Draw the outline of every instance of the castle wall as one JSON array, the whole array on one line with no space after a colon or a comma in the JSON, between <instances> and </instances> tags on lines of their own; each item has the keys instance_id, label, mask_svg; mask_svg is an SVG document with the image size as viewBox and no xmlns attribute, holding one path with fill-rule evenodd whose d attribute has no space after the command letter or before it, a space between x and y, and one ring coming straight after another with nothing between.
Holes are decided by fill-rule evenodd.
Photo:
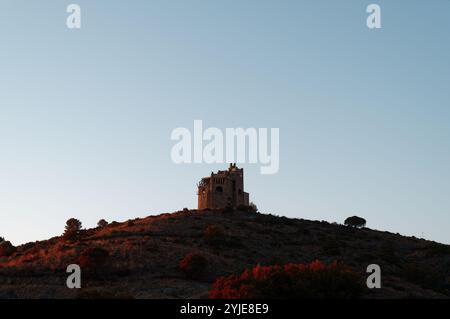
<instances>
[{"instance_id":1,"label":"castle wall","mask_svg":"<svg viewBox=\"0 0 450 319\"><path fill-rule=\"evenodd\" d=\"M240 205L249 205L249 197L248 193L244 192L243 169L238 169L235 165L231 165L228 171L220 171L215 174L211 174L211 177L203 179L199 186L198 193L198 208L200 209L215 208L236 207Z\"/></svg>"}]
</instances>

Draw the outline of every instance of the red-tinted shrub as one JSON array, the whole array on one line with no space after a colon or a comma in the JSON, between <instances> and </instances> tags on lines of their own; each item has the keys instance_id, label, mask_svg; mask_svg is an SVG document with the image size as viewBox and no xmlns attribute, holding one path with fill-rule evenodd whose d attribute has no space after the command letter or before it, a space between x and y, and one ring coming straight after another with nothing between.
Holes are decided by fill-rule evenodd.
<instances>
[{"instance_id":1,"label":"red-tinted shrub","mask_svg":"<svg viewBox=\"0 0 450 319\"><path fill-rule=\"evenodd\" d=\"M181 260L179 264L179 269L184 273L187 278L194 279L198 279L202 278L205 274L207 269L208 264L206 258L201 255L194 253L190 253Z\"/></svg>"},{"instance_id":2,"label":"red-tinted shrub","mask_svg":"<svg viewBox=\"0 0 450 319\"><path fill-rule=\"evenodd\" d=\"M255 299L259 298L270 299L312 299L335 298L356 298L360 296L362 292L362 280L348 268L342 264L334 263L327 265L319 261L316 261L309 264L288 264L284 266L256 266L255 268L246 270L239 276L234 275L227 277L222 277L216 280L209 293L209 297L215 299Z\"/></svg>"}]
</instances>

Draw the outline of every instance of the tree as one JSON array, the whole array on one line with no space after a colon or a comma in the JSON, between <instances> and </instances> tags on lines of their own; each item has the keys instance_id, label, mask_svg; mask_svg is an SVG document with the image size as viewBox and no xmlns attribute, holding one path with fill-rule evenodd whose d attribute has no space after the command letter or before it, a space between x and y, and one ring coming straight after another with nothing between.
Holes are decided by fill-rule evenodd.
<instances>
[{"instance_id":1,"label":"tree","mask_svg":"<svg viewBox=\"0 0 450 319\"><path fill-rule=\"evenodd\" d=\"M82 222L75 218L71 218L66 222L65 231L63 235L64 239L69 240L77 240L79 237L82 226Z\"/></svg>"},{"instance_id":2,"label":"tree","mask_svg":"<svg viewBox=\"0 0 450 319\"><path fill-rule=\"evenodd\" d=\"M104 219L100 219L97 224L98 227L102 228L107 226L108 224L108 222Z\"/></svg>"},{"instance_id":3,"label":"tree","mask_svg":"<svg viewBox=\"0 0 450 319\"><path fill-rule=\"evenodd\" d=\"M363 218L357 216L353 216L347 218L344 223L345 225L354 227L358 228L365 227L366 223L366 220Z\"/></svg>"}]
</instances>

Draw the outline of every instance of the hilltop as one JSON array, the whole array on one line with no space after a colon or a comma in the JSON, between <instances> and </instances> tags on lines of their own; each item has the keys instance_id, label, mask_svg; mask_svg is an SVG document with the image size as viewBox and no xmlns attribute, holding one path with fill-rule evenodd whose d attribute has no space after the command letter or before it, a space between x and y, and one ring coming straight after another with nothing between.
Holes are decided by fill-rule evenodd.
<instances>
[{"instance_id":1,"label":"hilltop","mask_svg":"<svg viewBox=\"0 0 450 319\"><path fill-rule=\"evenodd\" d=\"M336 260L344 263L366 278L366 267L370 264L380 264L382 271L382 289L365 290L364 298L450 298L450 246L411 237L363 228L359 229L326 222L295 219L241 210L185 210L174 213L135 219L120 223L114 222L102 227L84 230L77 241L68 241L61 237L18 246L10 256L0 257L0 298L68 298L91 297L144 298L205 298L216 277L232 274L240 274L244 269L260 265L280 265L290 263L301 263L319 260L328 263ZM80 257L92 248L100 248L108 254L97 268L83 273L82 289L67 289L66 284L66 268L68 264L79 263ZM200 255L207 261L204 273L198 278L189 277L179 269L180 260L192 253Z\"/></svg>"}]
</instances>

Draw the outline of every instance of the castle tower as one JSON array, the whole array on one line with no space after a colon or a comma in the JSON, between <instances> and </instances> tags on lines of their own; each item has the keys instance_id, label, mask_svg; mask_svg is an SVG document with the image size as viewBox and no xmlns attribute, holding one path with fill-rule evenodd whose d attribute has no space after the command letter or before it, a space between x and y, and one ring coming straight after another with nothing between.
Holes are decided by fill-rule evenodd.
<instances>
[{"instance_id":1,"label":"castle tower","mask_svg":"<svg viewBox=\"0 0 450 319\"><path fill-rule=\"evenodd\" d=\"M202 178L198 186L198 209L212 209L230 207L236 208L241 205L249 206L249 194L244 191L244 173L242 168L240 169L234 164L230 164L228 170L215 173L212 172L209 177Z\"/></svg>"}]
</instances>

